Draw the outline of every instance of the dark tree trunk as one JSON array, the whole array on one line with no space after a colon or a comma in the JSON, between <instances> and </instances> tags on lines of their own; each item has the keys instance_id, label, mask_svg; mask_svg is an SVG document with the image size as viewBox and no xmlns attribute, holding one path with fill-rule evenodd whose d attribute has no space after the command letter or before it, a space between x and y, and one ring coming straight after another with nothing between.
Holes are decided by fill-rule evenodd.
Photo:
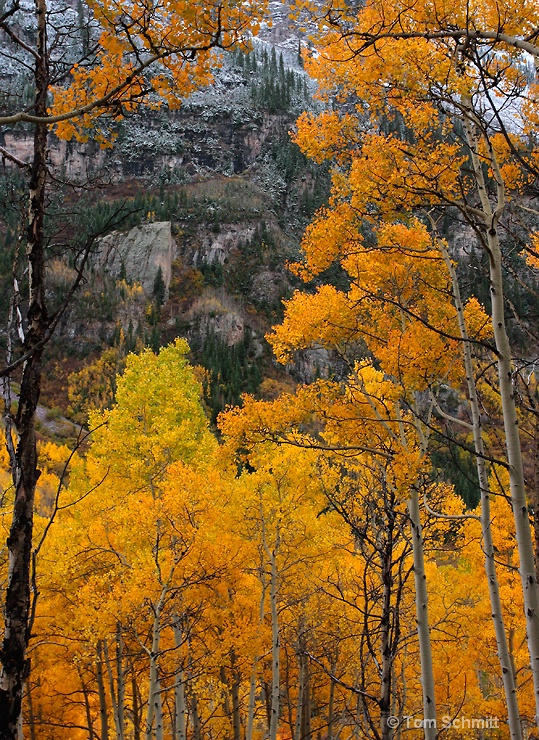
<instances>
[{"instance_id":1,"label":"dark tree trunk","mask_svg":"<svg viewBox=\"0 0 539 740\"><path fill-rule=\"evenodd\" d=\"M22 348L26 361L23 367L18 409L15 420L18 441L12 473L15 493L13 517L8 540L9 566L5 603L5 627L0 656L2 667L0 675L0 740L16 740L25 681L30 669L27 651L31 627L30 571L32 547L34 497L38 477L35 426L35 413L40 394L41 382L41 357L48 324L44 296L44 231L45 191L47 171L46 158L48 130L46 125L38 124L35 128L32 166L30 176L26 256L28 269L29 297L26 334ZM44 117L47 113L47 95L49 83L46 30L46 0L36 0L37 34L35 77L36 89L35 114Z\"/></svg>"}]
</instances>

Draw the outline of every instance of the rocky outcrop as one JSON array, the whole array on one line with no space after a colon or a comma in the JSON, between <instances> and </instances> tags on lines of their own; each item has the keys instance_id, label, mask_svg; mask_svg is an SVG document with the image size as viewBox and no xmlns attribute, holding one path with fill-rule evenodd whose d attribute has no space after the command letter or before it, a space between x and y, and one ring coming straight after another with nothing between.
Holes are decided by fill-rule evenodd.
<instances>
[{"instance_id":1,"label":"rocky outcrop","mask_svg":"<svg viewBox=\"0 0 539 740\"><path fill-rule=\"evenodd\" d=\"M157 275L160 267L165 289L168 290L171 278L172 263L176 256L177 249L171 230L171 223L167 221L145 224L133 228L126 234L119 232L114 232L102 239L96 261L96 267L105 271L115 278L124 277L130 283L140 283L146 295L152 295Z\"/></svg>"},{"instance_id":2,"label":"rocky outcrop","mask_svg":"<svg viewBox=\"0 0 539 740\"><path fill-rule=\"evenodd\" d=\"M80 182L85 183L103 170L110 157L108 150L100 148L97 143L90 141L84 144L76 141L67 142L59 139L51 134L49 139L48 156L48 165L55 174L63 179L67 179L74 183ZM0 142L9 152L22 161L31 162L33 151L33 137L30 132L23 130L8 131L0 138ZM107 180L112 176L109 168ZM6 160L5 166L9 167L10 163Z\"/></svg>"},{"instance_id":3,"label":"rocky outcrop","mask_svg":"<svg viewBox=\"0 0 539 740\"><path fill-rule=\"evenodd\" d=\"M303 383L309 383L319 378L327 379L330 375L332 364L330 355L327 349L318 345L316 345L311 348L298 352L294 360L293 374Z\"/></svg>"},{"instance_id":4,"label":"rocky outcrop","mask_svg":"<svg viewBox=\"0 0 539 740\"><path fill-rule=\"evenodd\" d=\"M240 242L246 243L254 236L257 224L241 225L243 224L227 224L223 226L218 234L205 232L200 235L200 243L193 256L193 264L197 265L204 264L219 264L223 265L228 259L229 254L231 250L238 247Z\"/></svg>"},{"instance_id":5,"label":"rocky outcrop","mask_svg":"<svg viewBox=\"0 0 539 740\"><path fill-rule=\"evenodd\" d=\"M211 289L204 291L203 295L195 301L188 314L187 318L193 332L200 339L211 333L219 337L229 347L236 345L244 339L245 331L245 321L240 308L232 298L223 293L219 294Z\"/></svg>"}]
</instances>

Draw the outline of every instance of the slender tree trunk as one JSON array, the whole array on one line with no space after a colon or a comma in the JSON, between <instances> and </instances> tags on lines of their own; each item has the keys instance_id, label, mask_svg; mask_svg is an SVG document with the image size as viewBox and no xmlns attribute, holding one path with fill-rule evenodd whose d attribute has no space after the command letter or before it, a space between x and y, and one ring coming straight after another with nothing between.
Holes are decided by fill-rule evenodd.
<instances>
[{"instance_id":1,"label":"slender tree trunk","mask_svg":"<svg viewBox=\"0 0 539 740\"><path fill-rule=\"evenodd\" d=\"M23 354L30 354L23 368L15 425L18 433L18 441L12 473L15 493L12 523L7 541L9 565L4 611L4 634L0 652L0 740L16 740L21 713L24 685L30 671L27 649L30 638L30 571L33 529L33 513L35 490L38 477L35 426L35 413L40 395L42 342L47 329L47 313L45 305L44 237L47 131L47 125L37 124L34 133L33 159L30 177L26 256L28 265L29 301L26 335L23 344ZM46 29L46 0L35 0L37 22L36 37L36 59L34 75L36 90L34 115L46 117L49 80Z\"/></svg>"},{"instance_id":2,"label":"slender tree trunk","mask_svg":"<svg viewBox=\"0 0 539 740\"><path fill-rule=\"evenodd\" d=\"M193 667L191 649L189 635L187 639L188 653L188 666L187 675L189 694L190 698L189 703L191 714L193 727L192 740L202 740L202 725L198 705L198 700L196 692L193 688Z\"/></svg>"},{"instance_id":3,"label":"slender tree trunk","mask_svg":"<svg viewBox=\"0 0 539 740\"><path fill-rule=\"evenodd\" d=\"M109 690L113 715L117 738L119 739L118 730L119 726L115 685L114 678L110 661L107 639L105 637L103 643L103 654L106 667L109 684Z\"/></svg>"},{"instance_id":4,"label":"slender tree trunk","mask_svg":"<svg viewBox=\"0 0 539 740\"><path fill-rule=\"evenodd\" d=\"M509 467L511 499L519 557L519 568L524 599L528 646L533 682L536 714L535 721L539 728L539 594L535 574L534 550L525 487L523 463L513 381L512 354L505 323L502 257L498 231L500 218L505 206L504 183L493 148L487 137L483 137L497 187L497 208L492 209L484 180L483 163L479 157L480 130L466 117L464 123L483 213L486 244L489 261L490 290L492 310L492 323L498 363L498 380L501 399L507 457Z\"/></svg>"},{"instance_id":5,"label":"slender tree trunk","mask_svg":"<svg viewBox=\"0 0 539 740\"><path fill-rule=\"evenodd\" d=\"M193 740L202 740L202 730L199 712L198 709L198 701L195 693L191 698L191 710L193 721Z\"/></svg>"},{"instance_id":6,"label":"slender tree trunk","mask_svg":"<svg viewBox=\"0 0 539 740\"><path fill-rule=\"evenodd\" d=\"M253 736L253 732L255 708L256 697L257 671L259 659L258 653L254 657L250 680L246 732L245 740L252 740ZM267 587L263 578L259 609L259 625L262 626L264 619L266 591Z\"/></svg>"},{"instance_id":7,"label":"slender tree trunk","mask_svg":"<svg viewBox=\"0 0 539 740\"><path fill-rule=\"evenodd\" d=\"M451 277L454 298L462 344L473 432L476 464L480 488L481 502L481 525L486 574L498 655L502 676L511 740L522 740L522 729L515 683L515 677L510 655L504 621L495 560L495 551L492 534L490 500L491 493L484 456L485 452L483 441L480 409L476 386L469 338L464 318L464 313L456 271L444 246L440 242L440 249Z\"/></svg>"},{"instance_id":8,"label":"slender tree trunk","mask_svg":"<svg viewBox=\"0 0 539 740\"><path fill-rule=\"evenodd\" d=\"M539 596L535 574L534 552L525 489L522 454L520 442L512 376L511 352L505 327L502 285L501 254L496 240L491 236L488 241L497 243L491 245L495 260L491 264L492 317L496 344L498 352L498 372L504 422L507 456L509 465L511 498L520 565L520 573L524 598L528 646L533 679L536 714L535 720L539 729Z\"/></svg>"},{"instance_id":9,"label":"slender tree trunk","mask_svg":"<svg viewBox=\"0 0 539 740\"><path fill-rule=\"evenodd\" d=\"M125 716L125 673L123 655L123 643L122 626L118 622L116 633L116 661L117 683L117 705L118 725L117 730L118 740L124 740Z\"/></svg>"},{"instance_id":10,"label":"slender tree trunk","mask_svg":"<svg viewBox=\"0 0 539 740\"><path fill-rule=\"evenodd\" d=\"M288 652L285 650L284 675L283 679L283 666L281 666L281 684L284 691L284 695L286 698L286 709L288 720L288 724L291 730L292 737L291 740L297 740L295 733L295 727L294 714L292 706L290 674L290 661ZM267 714L270 716L271 712Z\"/></svg>"},{"instance_id":11,"label":"slender tree trunk","mask_svg":"<svg viewBox=\"0 0 539 740\"><path fill-rule=\"evenodd\" d=\"M533 443L534 455L534 474L533 497L533 507L534 513L533 518L535 557L535 572L537 584L539 582L539 412L535 420L535 438Z\"/></svg>"},{"instance_id":12,"label":"slender tree trunk","mask_svg":"<svg viewBox=\"0 0 539 740\"><path fill-rule=\"evenodd\" d=\"M381 678L380 711L381 733L382 740L389 740L393 735L393 730L388 722L391 710L393 661L392 660L390 642L391 620L391 588L392 584L391 573L393 542L388 540L386 550L382 554L382 612L380 624L381 634Z\"/></svg>"},{"instance_id":13,"label":"slender tree trunk","mask_svg":"<svg viewBox=\"0 0 539 740\"><path fill-rule=\"evenodd\" d=\"M94 733L92 720L90 702L87 687L82 683L82 689L84 700L85 712L88 729L88 740L95 740L95 733ZM82 676L81 679L82 682Z\"/></svg>"},{"instance_id":14,"label":"slender tree trunk","mask_svg":"<svg viewBox=\"0 0 539 740\"><path fill-rule=\"evenodd\" d=\"M131 674L132 706L133 722L133 736L134 740L140 740L141 726L141 715L139 701L139 694L134 668L135 667L131 666L132 673Z\"/></svg>"},{"instance_id":15,"label":"slender tree trunk","mask_svg":"<svg viewBox=\"0 0 539 740\"><path fill-rule=\"evenodd\" d=\"M232 712L231 713L230 698L230 688L228 684L226 669L224 665L221 665L220 670L220 677L221 683L224 687L226 686L227 690L223 692L223 700L222 704L223 708L223 712L226 718L230 721Z\"/></svg>"},{"instance_id":16,"label":"slender tree trunk","mask_svg":"<svg viewBox=\"0 0 539 740\"><path fill-rule=\"evenodd\" d=\"M311 736L311 715L312 711L311 700L310 669L309 661L306 651L304 651L301 657L303 665L302 667L303 679L303 687L301 707L301 717L300 740L310 740Z\"/></svg>"},{"instance_id":17,"label":"slender tree trunk","mask_svg":"<svg viewBox=\"0 0 539 740\"><path fill-rule=\"evenodd\" d=\"M98 641L97 646L96 679L98 692L100 716L100 740L109 740L108 715L105 686L103 671L103 651L102 642Z\"/></svg>"},{"instance_id":18,"label":"slender tree trunk","mask_svg":"<svg viewBox=\"0 0 539 740\"><path fill-rule=\"evenodd\" d=\"M90 703L89 693L86 685L83 679L82 671L80 666L77 666L77 672L80 680L81 686L81 690L83 695L86 719L88 730L88 740L95 740L96 736L93 726Z\"/></svg>"},{"instance_id":19,"label":"slender tree trunk","mask_svg":"<svg viewBox=\"0 0 539 740\"><path fill-rule=\"evenodd\" d=\"M249 695L247 715L247 719L245 740L252 740L253 736L254 719L255 709L257 677L257 672L258 656L255 656L251 673L249 688Z\"/></svg>"},{"instance_id":20,"label":"slender tree trunk","mask_svg":"<svg viewBox=\"0 0 539 740\"><path fill-rule=\"evenodd\" d=\"M278 579L276 559L276 554L275 549L271 552L270 561L271 570L270 591L270 603L272 634L272 676L270 729L269 740L277 740L277 735L279 722L280 700L280 638L278 612L277 604L278 586Z\"/></svg>"},{"instance_id":21,"label":"slender tree trunk","mask_svg":"<svg viewBox=\"0 0 539 740\"><path fill-rule=\"evenodd\" d=\"M156 609L153 622L152 633L152 647L149 655L150 665L148 699L145 736L146 740L152 740L152 730L158 709L159 694L158 659L160 640L160 611Z\"/></svg>"},{"instance_id":22,"label":"slender tree trunk","mask_svg":"<svg viewBox=\"0 0 539 740\"><path fill-rule=\"evenodd\" d=\"M420 519L419 499L416 487L412 486L410 490L410 497L408 501L408 506L411 528L414 569L416 612L417 627L419 643L423 700L423 712L424 734L425 740L435 740L437 736L435 690L428 612L428 597L424 558L422 527Z\"/></svg>"},{"instance_id":23,"label":"slender tree trunk","mask_svg":"<svg viewBox=\"0 0 539 740\"><path fill-rule=\"evenodd\" d=\"M155 740L164 740L164 727L163 704L161 687L161 683L159 677L157 677L155 696Z\"/></svg>"},{"instance_id":24,"label":"slender tree trunk","mask_svg":"<svg viewBox=\"0 0 539 740\"><path fill-rule=\"evenodd\" d=\"M124 681L122 655L122 645L121 630L118 626L116 637L116 655L115 659L117 678L115 683L109 652L107 641L103 639L103 651L107 670L113 715L117 740L124 740Z\"/></svg>"},{"instance_id":25,"label":"slender tree trunk","mask_svg":"<svg viewBox=\"0 0 539 740\"><path fill-rule=\"evenodd\" d=\"M296 715L294 727L294 731L292 740L300 740L302 729L302 722L304 699L305 680L304 673L304 663L301 652L301 640L300 642L300 653L298 657L298 668L299 672L298 689L296 708Z\"/></svg>"},{"instance_id":26,"label":"slender tree trunk","mask_svg":"<svg viewBox=\"0 0 539 740\"><path fill-rule=\"evenodd\" d=\"M237 668L237 662L234 650L232 649L230 653L232 679L231 688L232 716L233 734L234 740L241 740L241 725L240 702L240 694L239 696L241 678L240 673Z\"/></svg>"},{"instance_id":27,"label":"slender tree trunk","mask_svg":"<svg viewBox=\"0 0 539 740\"><path fill-rule=\"evenodd\" d=\"M334 713L335 691L335 684L334 680L330 678L328 708L327 731L327 740L333 740L333 730L335 719ZM335 674L335 666L332 666L332 673Z\"/></svg>"},{"instance_id":28,"label":"slender tree trunk","mask_svg":"<svg viewBox=\"0 0 539 740\"><path fill-rule=\"evenodd\" d=\"M233 730L233 734L234 740L241 740L241 718L240 695L239 691L240 687L240 677L238 672L235 672L233 676L233 681L231 689L232 697L232 708Z\"/></svg>"},{"instance_id":29,"label":"slender tree trunk","mask_svg":"<svg viewBox=\"0 0 539 740\"><path fill-rule=\"evenodd\" d=\"M175 736L176 740L187 740L187 711L185 687L185 676L183 668L183 660L180 659L175 678L174 690L175 700ZM179 655L183 642L180 621L178 617L174 615L173 622L173 626L175 645Z\"/></svg>"}]
</instances>

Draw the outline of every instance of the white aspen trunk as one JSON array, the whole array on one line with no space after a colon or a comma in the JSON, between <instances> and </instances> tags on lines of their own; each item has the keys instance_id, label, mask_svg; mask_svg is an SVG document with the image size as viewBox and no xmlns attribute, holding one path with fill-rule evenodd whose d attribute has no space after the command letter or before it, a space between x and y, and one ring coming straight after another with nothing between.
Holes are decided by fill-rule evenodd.
<instances>
[{"instance_id":1,"label":"white aspen trunk","mask_svg":"<svg viewBox=\"0 0 539 740\"><path fill-rule=\"evenodd\" d=\"M438 734L437 726L435 687L428 610L428 592L424 556L424 541L420 516L419 495L416 486L412 485L410 489L410 496L407 502L407 506L410 520L414 571L415 603L420 660L423 707L423 733L426 740L435 740ZM415 416L416 420L415 428L423 457L427 454L429 428L423 430L418 408L416 408ZM403 441L403 446L407 447L405 434L401 426L401 434ZM397 414L401 413L397 405Z\"/></svg>"},{"instance_id":2,"label":"white aspen trunk","mask_svg":"<svg viewBox=\"0 0 539 740\"><path fill-rule=\"evenodd\" d=\"M174 690L175 702L175 740L187 740L187 709L185 687L185 676L183 668L183 663L180 659L178 669L175 678ZM176 649L179 651L182 645L182 632L179 618L175 615L173 619L173 629Z\"/></svg>"},{"instance_id":3,"label":"white aspen trunk","mask_svg":"<svg viewBox=\"0 0 539 740\"><path fill-rule=\"evenodd\" d=\"M175 687L175 734L176 740L186 740L187 736L187 708L184 677L184 672L181 670L176 678Z\"/></svg>"},{"instance_id":4,"label":"white aspen trunk","mask_svg":"<svg viewBox=\"0 0 539 740\"><path fill-rule=\"evenodd\" d=\"M410 518L413 554L416 612L417 627L419 643L421 670L421 679L423 698L423 727L425 740L437 740L435 690L428 613L428 596L424 560L422 528L420 518L418 490L413 485L410 490L410 497L407 503Z\"/></svg>"},{"instance_id":5,"label":"white aspen trunk","mask_svg":"<svg viewBox=\"0 0 539 740\"><path fill-rule=\"evenodd\" d=\"M497 187L497 204L494 211L491 206L485 184L481 160L478 153L480 137L478 128L466 117L464 123L479 195L482 207L489 264L490 289L492 309L492 322L495 344L497 352L499 389L501 398L505 440L510 479L510 490L519 558L519 569L522 585L527 632L527 639L534 690L536 714L535 721L539 729L539 593L536 580L533 544L525 488L522 454L512 375L512 354L505 323L502 260L498 231L499 220L505 206L505 194L503 180L494 151L488 138L483 136Z\"/></svg>"},{"instance_id":6,"label":"white aspen trunk","mask_svg":"<svg viewBox=\"0 0 539 740\"><path fill-rule=\"evenodd\" d=\"M123 731L120 723L119 716L116 689L109 653L108 644L106 638L103 641L103 651L109 684L109 691L110 695L117 740L123 740Z\"/></svg>"},{"instance_id":7,"label":"white aspen trunk","mask_svg":"<svg viewBox=\"0 0 539 740\"><path fill-rule=\"evenodd\" d=\"M511 740L522 740L522 728L515 683L515 677L508 644L504 621L495 561L495 552L492 534L490 500L491 495L484 456L485 452L482 436L481 416L473 367L470 342L464 318L463 306L456 271L444 246L440 243L441 252L451 277L454 301L457 313L460 334L463 340L462 345L472 424L476 463L481 495L481 525L485 566L493 623L508 715L508 723Z\"/></svg>"},{"instance_id":8,"label":"white aspen trunk","mask_svg":"<svg viewBox=\"0 0 539 740\"><path fill-rule=\"evenodd\" d=\"M528 647L533 679L536 713L535 721L539 729L539 595L535 574L534 551L525 488L522 456L512 377L511 351L505 327L501 261L501 252L497 243L497 237L489 236L489 242L496 242L496 247L493 251L495 259L491 264L491 282L492 316L496 346L498 353L498 369L506 445L510 476L510 489L519 559L519 568L522 584L526 620Z\"/></svg>"},{"instance_id":9,"label":"white aspen trunk","mask_svg":"<svg viewBox=\"0 0 539 740\"><path fill-rule=\"evenodd\" d=\"M532 503L534 511L533 522L534 549L536 580L539 584L539 412L535 406L535 411L537 415L535 421L534 438L534 453L533 458L534 462L533 469L533 490Z\"/></svg>"},{"instance_id":10,"label":"white aspen trunk","mask_svg":"<svg viewBox=\"0 0 539 740\"><path fill-rule=\"evenodd\" d=\"M259 659L258 654L255 654L250 679L246 731L245 740L252 740L253 734L254 719L256 695L257 671ZM264 577L261 584L262 586L259 610L259 625L261 626L264 620L265 602L267 586Z\"/></svg>"},{"instance_id":11,"label":"white aspen trunk","mask_svg":"<svg viewBox=\"0 0 539 740\"><path fill-rule=\"evenodd\" d=\"M279 722L280 700L280 642L279 625L277 604L278 586L277 582L278 578L276 560L276 548L271 552L270 561L271 570L270 587L270 604L272 631L272 679L270 733L269 740L277 740L277 734Z\"/></svg>"},{"instance_id":12,"label":"white aspen trunk","mask_svg":"<svg viewBox=\"0 0 539 740\"><path fill-rule=\"evenodd\" d=\"M248 707L247 714L247 719L245 740L252 740L253 735L254 717L255 708L256 690L258 656L254 657L253 666L250 679Z\"/></svg>"},{"instance_id":13,"label":"white aspen trunk","mask_svg":"<svg viewBox=\"0 0 539 740\"><path fill-rule=\"evenodd\" d=\"M152 740L152 732L155 710L155 695L157 683L157 668L155 659L151 657L150 660L150 673L149 684L148 701L146 719L145 740Z\"/></svg>"},{"instance_id":14,"label":"white aspen trunk","mask_svg":"<svg viewBox=\"0 0 539 740\"><path fill-rule=\"evenodd\" d=\"M158 671L158 658L160 645L161 615L168 589L166 583L162 589L161 596L154 610L154 616L152 630L152 646L149 652L150 664L149 681L148 700L145 735L146 740L152 740L152 729L155 718L156 724L156 740L158 740L157 731L163 732L163 723L161 703L160 685Z\"/></svg>"},{"instance_id":15,"label":"white aspen trunk","mask_svg":"<svg viewBox=\"0 0 539 740\"><path fill-rule=\"evenodd\" d=\"M161 686L159 676L157 676L155 696L155 740L164 740L164 727L163 708Z\"/></svg>"},{"instance_id":16,"label":"white aspen trunk","mask_svg":"<svg viewBox=\"0 0 539 740\"><path fill-rule=\"evenodd\" d=\"M253 668L251 672L251 678L249 682L249 703L247 706L247 726L245 732L245 740L253 740L253 729L255 718L256 685L256 681L258 662L258 655L255 655L253 662Z\"/></svg>"}]
</instances>

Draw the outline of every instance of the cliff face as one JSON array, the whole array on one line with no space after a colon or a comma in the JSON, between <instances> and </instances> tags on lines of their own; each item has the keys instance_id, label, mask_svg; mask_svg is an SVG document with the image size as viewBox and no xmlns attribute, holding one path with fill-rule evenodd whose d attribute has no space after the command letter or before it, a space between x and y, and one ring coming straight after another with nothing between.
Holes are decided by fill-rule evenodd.
<instances>
[{"instance_id":1,"label":"cliff face","mask_svg":"<svg viewBox=\"0 0 539 740\"><path fill-rule=\"evenodd\" d=\"M100 243L95 262L97 268L105 271L114 278L118 279L122 278L131 283L140 283L146 296L151 296L160 270L165 289L169 289L172 273L172 264L177 255L177 249L176 244L172 237L170 222L156 222L158 223L143 224L132 229L126 234L119 232L113 232L102 239Z\"/></svg>"},{"instance_id":2,"label":"cliff face","mask_svg":"<svg viewBox=\"0 0 539 740\"><path fill-rule=\"evenodd\" d=\"M86 178L102 177L103 181L120 182L128 178L143 178L155 184L184 182L195 176L216 173L227 175L239 174L251 167L277 137L289 128L297 114L308 104L309 93L304 90L310 83L298 64L297 55L281 52L282 68L271 67L271 47L258 40L257 52L251 55L248 69L238 63L239 55L224 54L215 70L212 84L196 92L183 102L178 110L143 110L129 116L115 128L117 138L112 149L102 149L94 142L61 141L51 135L49 153L49 163L54 172L64 178L81 182ZM294 88L281 108L274 102L269 107L256 95L261 89L263 74L276 79L284 71ZM17 127L0 131L0 143L21 160L28 161L32 150L32 132Z\"/></svg>"}]
</instances>

